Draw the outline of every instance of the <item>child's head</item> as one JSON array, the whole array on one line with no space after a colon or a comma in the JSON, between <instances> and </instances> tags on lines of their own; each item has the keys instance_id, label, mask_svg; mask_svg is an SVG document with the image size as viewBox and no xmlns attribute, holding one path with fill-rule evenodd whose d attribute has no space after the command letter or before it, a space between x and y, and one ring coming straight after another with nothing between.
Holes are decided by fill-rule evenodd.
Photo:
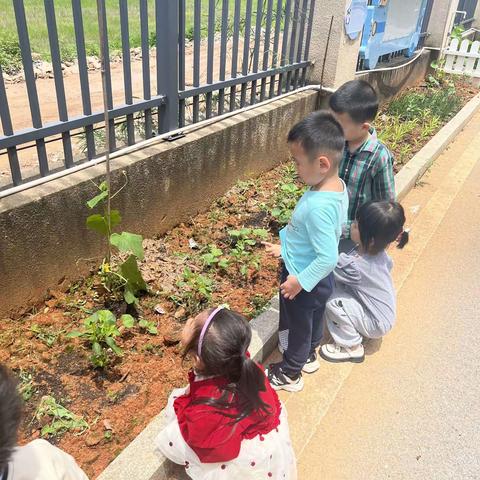
<instances>
[{"instance_id":1,"label":"child's head","mask_svg":"<svg viewBox=\"0 0 480 480\"><path fill-rule=\"evenodd\" d=\"M22 403L17 390L17 383L13 376L5 366L0 364L0 474L4 471L10 459L17 442L17 433L21 419Z\"/></svg>"},{"instance_id":2,"label":"child's head","mask_svg":"<svg viewBox=\"0 0 480 480\"><path fill-rule=\"evenodd\" d=\"M408 232L404 230L405 218L404 209L399 203L390 201L372 201L366 203L360 207L357 213L357 222L352 225L351 236L352 240L360 245L362 251L371 255L375 255L381 252L391 243L396 240L398 241L398 248L403 248L408 242Z\"/></svg>"},{"instance_id":3,"label":"child's head","mask_svg":"<svg viewBox=\"0 0 480 480\"><path fill-rule=\"evenodd\" d=\"M378 97L373 87L365 81L361 80L352 80L342 85L329 99L329 104L334 116L341 125L343 130L346 141L356 141L364 138L370 129L370 124L375 118L377 114L379 106Z\"/></svg>"},{"instance_id":4,"label":"child's head","mask_svg":"<svg viewBox=\"0 0 480 480\"><path fill-rule=\"evenodd\" d=\"M260 392L265 390L265 376L261 369L246 355L252 336L251 328L247 319L240 314L225 308L219 307L215 309L205 310L194 318L188 320L182 333L181 340L184 350L184 354L191 354L195 360L195 371L202 375L223 377L227 379L228 385L225 390L225 398L217 399L208 399L206 403L219 406L224 405L228 396L232 393L237 394L240 407L241 415L236 420L246 417L253 411L261 409L267 412L268 408L260 398Z\"/></svg>"},{"instance_id":5,"label":"child's head","mask_svg":"<svg viewBox=\"0 0 480 480\"><path fill-rule=\"evenodd\" d=\"M291 128L288 137L288 142L291 154L296 164L299 177L309 186L317 185L330 176L338 174L338 166L342 156L345 141L343 135L341 126L329 112L319 111L310 114Z\"/></svg>"}]
</instances>

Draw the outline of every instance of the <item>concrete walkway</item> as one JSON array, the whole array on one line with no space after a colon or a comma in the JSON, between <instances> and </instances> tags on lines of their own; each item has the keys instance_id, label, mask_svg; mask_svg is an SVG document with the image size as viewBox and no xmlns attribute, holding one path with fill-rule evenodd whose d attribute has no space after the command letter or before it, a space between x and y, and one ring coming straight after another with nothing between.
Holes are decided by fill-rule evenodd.
<instances>
[{"instance_id":1,"label":"concrete walkway","mask_svg":"<svg viewBox=\"0 0 480 480\"><path fill-rule=\"evenodd\" d=\"M362 365L321 363L321 368L315 375L306 376L306 389L298 394L280 394L287 406L293 440L297 454L300 480L451 479L480 479L480 350L477 339L480 326L478 304L480 297L480 255L477 247L480 237L480 116L478 112L466 128L403 202L411 231L411 243L402 251L392 251L395 281L398 292L398 314L396 328L382 341L367 344L367 359Z\"/></svg>"}]
</instances>

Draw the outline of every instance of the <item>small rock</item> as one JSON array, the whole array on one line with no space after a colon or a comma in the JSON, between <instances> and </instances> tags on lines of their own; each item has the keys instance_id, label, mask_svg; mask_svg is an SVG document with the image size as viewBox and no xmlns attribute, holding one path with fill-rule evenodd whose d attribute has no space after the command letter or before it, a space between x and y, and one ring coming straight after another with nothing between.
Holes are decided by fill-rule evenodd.
<instances>
[{"instance_id":1,"label":"small rock","mask_svg":"<svg viewBox=\"0 0 480 480\"><path fill-rule=\"evenodd\" d=\"M101 436L99 433L93 432L87 436L85 440L85 444L89 447L92 447L98 445L103 438L103 433Z\"/></svg>"},{"instance_id":2,"label":"small rock","mask_svg":"<svg viewBox=\"0 0 480 480\"><path fill-rule=\"evenodd\" d=\"M156 304L154 308L155 313L161 315L165 314L165 311L160 304Z\"/></svg>"},{"instance_id":3,"label":"small rock","mask_svg":"<svg viewBox=\"0 0 480 480\"><path fill-rule=\"evenodd\" d=\"M186 313L186 310L182 307L176 311L174 315L175 319L179 319L184 317Z\"/></svg>"},{"instance_id":4,"label":"small rock","mask_svg":"<svg viewBox=\"0 0 480 480\"><path fill-rule=\"evenodd\" d=\"M57 301L56 299L52 299L50 300L49 300L45 302L48 308L52 308L56 307L57 303Z\"/></svg>"},{"instance_id":5,"label":"small rock","mask_svg":"<svg viewBox=\"0 0 480 480\"><path fill-rule=\"evenodd\" d=\"M43 352L41 355L42 360L46 363L50 363L50 362L52 359L49 353L47 352Z\"/></svg>"},{"instance_id":6,"label":"small rock","mask_svg":"<svg viewBox=\"0 0 480 480\"><path fill-rule=\"evenodd\" d=\"M179 333L175 332L173 333L164 335L163 341L165 346L168 346L166 347L177 345L180 341L180 337Z\"/></svg>"},{"instance_id":7,"label":"small rock","mask_svg":"<svg viewBox=\"0 0 480 480\"><path fill-rule=\"evenodd\" d=\"M49 307L46 307L43 312L45 314L47 314L49 311Z\"/></svg>"},{"instance_id":8,"label":"small rock","mask_svg":"<svg viewBox=\"0 0 480 480\"><path fill-rule=\"evenodd\" d=\"M198 249L199 247L198 243L192 238L190 238L189 241L189 245L191 249Z\"/></svg>"},{"instance_id":9,"label":"small rock","mask_svg":"<svg viewBox=\"0 0 480 480\"><path fill-rule=\"evenodd\" d=\"M111 424L110 420L106 419L102 421L104 422L103 423L105 430L114 432L114 430Z\"/></svg>"}]
</instances>

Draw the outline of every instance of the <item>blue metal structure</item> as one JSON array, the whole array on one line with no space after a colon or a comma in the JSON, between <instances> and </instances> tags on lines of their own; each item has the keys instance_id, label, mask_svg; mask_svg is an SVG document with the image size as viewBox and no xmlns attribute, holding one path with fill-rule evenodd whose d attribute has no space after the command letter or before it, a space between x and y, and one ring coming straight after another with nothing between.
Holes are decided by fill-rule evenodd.
<instances>
[{"instance_id":1,"label":"blue metal structure","mask_svg":"<svg viewBox=\"0 0 480 480\"><path fill-rule=\"evenodd\" d=\"M375 68L380 58L387 55L404 55L408 57L412 56L416 49L422 34L422 25L429 0L370 0L365 21L360 49L359 58L363 68L370 69Z\"/></svg>"}]
</instances>

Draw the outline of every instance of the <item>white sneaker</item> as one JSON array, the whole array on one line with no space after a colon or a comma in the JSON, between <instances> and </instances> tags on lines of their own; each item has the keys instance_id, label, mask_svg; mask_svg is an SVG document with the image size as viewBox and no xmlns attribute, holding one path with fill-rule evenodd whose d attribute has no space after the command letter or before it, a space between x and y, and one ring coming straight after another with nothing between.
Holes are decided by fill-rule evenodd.
<instances>
[{"instance_id":1,"label":"white sneaker","mask_svg":"<svg viewBox=\"0 0 480 480\"><path fill-rule=\"evenodd\" d=\"M363 362L365 357L364 348L362 344L358 346L353 348L343 347L336 344L326 344L321 347L320 352L321 357L327 361L339 363L340 362L350 362L359 363Z\"/></svg>"},{"instance_id":2,"label":"white sneaker","mask_svg":"<svg viewBox=\"0 0 480 480\"><path fill-rule=\"evenodd\" d=\"M316 372L320 367L320 364L318 360L317 353L313 352L309 357L307 360L306 364L303 366L302 371L309 374Z\"/></svg>"}]
</instances>

